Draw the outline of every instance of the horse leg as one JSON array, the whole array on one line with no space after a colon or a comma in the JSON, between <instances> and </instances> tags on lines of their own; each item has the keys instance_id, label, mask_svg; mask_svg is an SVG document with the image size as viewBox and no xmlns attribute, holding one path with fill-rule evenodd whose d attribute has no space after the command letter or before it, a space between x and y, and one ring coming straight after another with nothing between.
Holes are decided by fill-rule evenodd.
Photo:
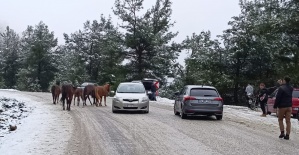
<instances>
[{"instance_id":1,"label":"horse leg","mask_svg":"<svg viewBox=\"0 0 299 155\"><path fill-rule=\"evenodd\" d=\"M55 104L55 97L53 93L52 92L53 104Z\"/></svg>"},{"instance_id":2,"label":"horse leg","mask_svg":"<svg viewBox=\"0 0 299 155\"><path fill-rule=\"evenodd\" d=\"M91 105L93 105L89 97L89 94L87 97L90 102Z\"/></svg>"},{"instance_id":3,"label":"horse leg","mask_svg":"<svg viewBox=\"0 0 299 155\"><path fill-rule=\"evenodd\" d=\"M57 104L59 104L59 98L60 94L59 93L56 99Z\"/></svg>"},{"instance_id":4,"label":"horse leg","mask_svg":"<svg viewBox=\"0 0 299 155\"><path fill-rule=\"evenodd\" d=\"M104 100L105 106L107 106L106 103L106 96L104 96Z\"/></svg>"},{"instance_id":5,"label":"horse leg","mask_svg":"<svg viewBox=\"0 0 299 155\"><path fill-rule=\"evenodd\" d=\"M65 99L62 100L63 104L62 102L63 106L63 110L65 110Z\"/></svg>"},{"instance_id":6,"label":"horse leg","mask_svg":"<svg viewBox=\"0 0 299 155\"><path fill-rule=\"evenodd\" d=\"M72 100L72 98L68 97L67 100L67 110L70 111L70 107Z\"/></svg>"},{"instance_id":7,"label":"horse leg","mask_svg":"<svg viewBox=\"0 0 299 155\"><path fill-rule=\"evenodd\" d=\"M102 96L100 96L100 99L99 106L102 106Z\"/></svg>"},{"instance_id":8,"label":"horse leg","mask_svg":"<svg viewBox=\"0 0 299 155\"><path fill-rule=\"evenodd\" d=\"M53 100L54 98L53 103L54 104L56 104L57 98L56 94L55 93Z\"/></svg>"},{"instance_id":9,"label":"horse leg","mask_svg":"<svg viewBox=\"0 0 299 155\"><path fill-rule=\"evenodd\" d=\"M80 102L80 97L78 95L77 99L78 103L77 104L78 107Z\"/></svg>"},{"instance_id":10,"label":"horse leg","mask_svg":"<svg viewBox=\"0 0 299 155\"><path fill-rule=\"evenodd\" d=\"M55 95L55 104L58 104L59 96L60 95Z\"/></svg>"},{"instance_id":11,"label":"horse leg","mask_svg":"<svg viewBox=\"0 0 299 155\"><path fill-rule=\"evenodd\" d=\"M82 98L83 104L83 106L86 105L86 99L87 99L85 95L84 94Z\"/></svg>"},{"instance_id":12,"label":"horse leg","mask_svg":"<svg viewBox=\"0 0 299 155\"><path fill-rule=\"evenodd\" d=\"M76 96L74 98L74 105L75 107L75 102Z\"/></svg>"}]
</instances>

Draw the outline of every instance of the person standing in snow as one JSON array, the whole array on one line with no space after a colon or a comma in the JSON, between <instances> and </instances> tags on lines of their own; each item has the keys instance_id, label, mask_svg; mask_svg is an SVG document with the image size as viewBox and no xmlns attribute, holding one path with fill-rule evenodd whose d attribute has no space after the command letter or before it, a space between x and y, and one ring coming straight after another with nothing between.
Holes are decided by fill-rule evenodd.
<instances>
[{"instance_id":1,"label":"person standing in snow","mask_svg":"<svg viewBox=\"0 0 299 155\"><path fill-rule=\"evenodd\" d=\"M265 117L266 117L266 110L265 106L268 100L268 92L266 88L264 83L260 83L260 89L258 97L258 100L260 104L260 106L262 110L263 114L260 116Z\"/></svg>"},{"instance_id":2,"label":"person standing in snow","mask_svg":"<svg viewBox=\"0 0 299 155\"><path fill-rule=\"evenodd\" d=\"M289 77L285 77L283 81L282 80L282 85L280 86L276 95L276 101L275 99L274 109L278 108L278 120L281 133L279 137L279 138L283 138L287 140L289 140L289 136L291 131L291 123L290 118L291 120L292 106L292 99L293 87L289 85L291 80ZM284 127L283 120L285 116L286 124L286 136L284 130Z\"/></svg>"},{"instance_id":3,"label":"person standing in snow","mask_svg":"<svg viewBox=\"0 0 299 155\"><path fill-rule=\"evenodd\" d=\"M156 94L157 88L156 90L155 82L152 82L151 89L152 95L151 93L152 100L156 101Z\"/></svg>"}]
</instances>

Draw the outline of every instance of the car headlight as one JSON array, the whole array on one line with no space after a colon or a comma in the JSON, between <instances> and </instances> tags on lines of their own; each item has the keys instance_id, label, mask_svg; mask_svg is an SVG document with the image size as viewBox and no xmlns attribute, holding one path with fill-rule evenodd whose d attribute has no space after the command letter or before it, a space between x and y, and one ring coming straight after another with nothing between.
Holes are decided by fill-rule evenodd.
<instances>
[{"instance_id":1,"label":"car headlight","mask_svg":"<svg viewBox=\"0 0 299 155\"><path fill-rule=\"evenodd\" d=\"M142 100L142 102L146 102L149 101L148 97L143 97Z\"/></svg>"},{"instance_id":2,"label":"car headlight","mask_svg":"<svg viewBox=\"0 0 299 155\"><path fill-rule=\"evenodd\" d=\"M121 98L116 97L115 98L114 96L113 101L118 102L122 101L119 99Z\"/></svg>"}]
</instances>

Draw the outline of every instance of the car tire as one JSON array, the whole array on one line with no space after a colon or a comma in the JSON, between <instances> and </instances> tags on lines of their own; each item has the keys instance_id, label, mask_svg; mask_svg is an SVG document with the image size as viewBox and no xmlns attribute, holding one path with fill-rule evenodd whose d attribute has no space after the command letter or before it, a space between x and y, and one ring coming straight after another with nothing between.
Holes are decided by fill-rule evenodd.
<instances>
[{"instance_id":1,"label":"car tire","mask_svg":"<svg viewBox=\"0 0 299 155\"><path fill-rule=\"evenodd\" d=\"M148 111L144 111L145 114L148 114L149 113L149 109Z\"/></svg>"},{"instance_id":2,"label":"car tire","mask_svg":"<svg viewBox=\"0 0 299 155\"><path fill-rule=\"evenodd\" d=\"M271 115L271 112L268 111L267 114L270 115Z\"/></svg>"},{"instance_id":3,"label":"car tire","mask_svg":"<svg viewBox=\"0 0 299 155\"><path fill-rule=\"evenodd\" d=\"M222 120L223 116L224 115L216 115L216 119L218 120Z\"/></svg>"},{"instance_id":4,"label":"car tire","mask_svg":"<svg viewBox=\"0 0 299 155\"><path fill-rule=\"evenodd\" d=\"M182 119L186 119L187 117L186 113L185 115L184 112L183 113L182 111L180 115Z\"/></svg>"},{"instance_id":5,"label":"car tire","mask_svg":"<svg viewBox=\"0 0 299 155\"><path fill-rule=\"evenodd\" d=\"M180 115L180 113L176 111L175 107L174 110L174 114L176 115Z\"/></svg>"}]
</instances>

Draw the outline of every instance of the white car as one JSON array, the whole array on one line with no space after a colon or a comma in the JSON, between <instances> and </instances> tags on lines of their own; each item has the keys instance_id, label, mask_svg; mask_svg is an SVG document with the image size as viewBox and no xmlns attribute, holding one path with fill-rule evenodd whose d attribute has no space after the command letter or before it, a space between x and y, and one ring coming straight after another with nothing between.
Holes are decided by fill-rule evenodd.
<instances>
[{"instance_id":1,"label":"white car","mask_svg":"<svg viewBox=\"0 0 299 155\"><path fill-rule=\"evenodd\" d=\"M127 82L123 82L125 83L120 83L115 93L115 96L113 97L112 106L112 112L114 113L118 111L141 111L145 113L148 113L149 111L149 99L146 93L146 91L143 84L141 83Z\"/></svg>"}]
</instances>

